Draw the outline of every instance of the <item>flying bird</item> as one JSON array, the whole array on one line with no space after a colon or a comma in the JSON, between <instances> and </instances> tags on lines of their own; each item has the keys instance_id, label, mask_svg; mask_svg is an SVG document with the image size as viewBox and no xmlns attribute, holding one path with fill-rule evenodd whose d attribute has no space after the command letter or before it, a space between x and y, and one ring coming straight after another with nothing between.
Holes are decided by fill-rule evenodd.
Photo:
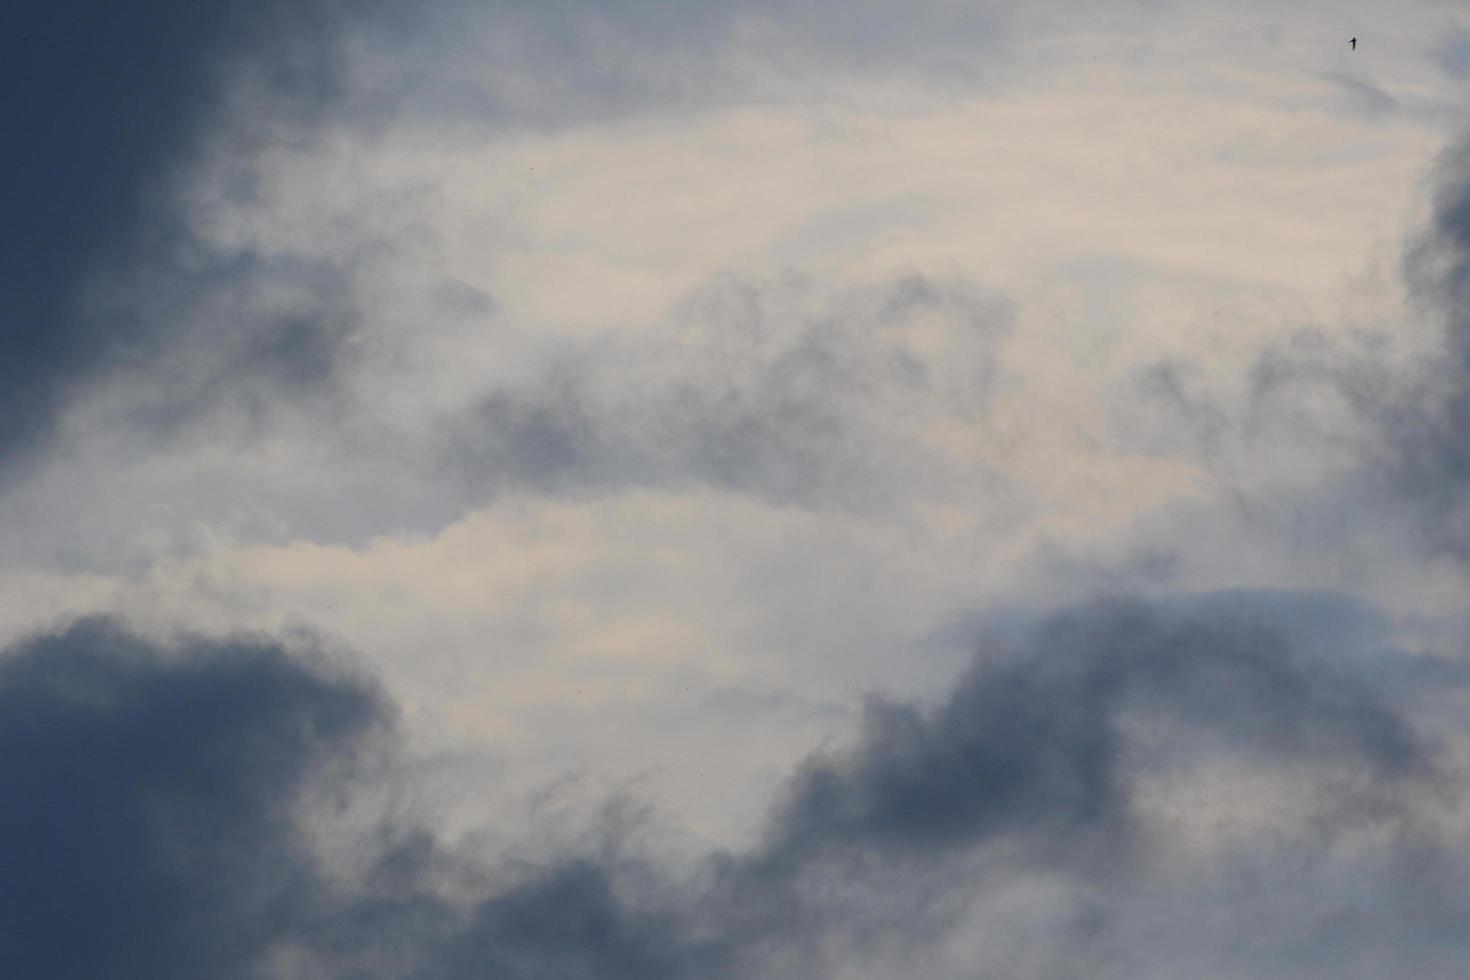
<instances>
[{"instance_id":1,"label":"flying bird","mask_svg":"<svg viewBox=\"0 0 1470 980\"><path fill-rule=\"evenodd\" d=\"M1350 40L1351 49L1355 51L1357 42L1357 38L1353 36Z\"/></svg>"}]
</instances>

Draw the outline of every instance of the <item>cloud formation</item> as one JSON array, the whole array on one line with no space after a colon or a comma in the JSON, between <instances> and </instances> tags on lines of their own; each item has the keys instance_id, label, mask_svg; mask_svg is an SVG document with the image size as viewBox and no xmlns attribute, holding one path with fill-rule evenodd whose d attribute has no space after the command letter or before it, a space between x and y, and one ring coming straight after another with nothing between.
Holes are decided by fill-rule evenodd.
<instances>
[{"instance_id":1,"label":"cloud formation","mask_svg":"<svg viewBox=\"0 0 1470 980\"><path fill-rule=\"evenodd\" d=\"M942 448L926 443L944 423L973 426L981 417L998 373L997 348L1011 326L1007 302L970 283L909 275L827 296L800 280L760 284L729 277L683 302L663 326L630 336L612 334L570 346L524 382L491 393L458 423L446 457L482 493L512 488L573 495L635 487L713 487L756 496L777 504L860 506L891 497L896 476L910 487L921 474L930 482L950 465Z\"/></svg>"},{"instance_id":2,"label":"cloud formation","mask_svg":"<svg viewBox=\"0 0 1470 980\"><path fill-rule=\"evenodd\" d=\"M188 375L166 401L186 415L204 388L277 381L285 393L323 383L351 332L350 258L241 245L222 247L199 233L197 210L247 202L260 190L259 156L265 148L307 144L334 124L366 134L394 119L417 118L494 127L497 138L524 124L541 127L655 107L717 101L750 87L746 54L763 48L765 61L787 60L796 75L820 52L870 69L875 60L931 61L936 42L954 46L952 66L967 65L975 43L995 36L994 17L934 4L897 19L879 4L837 11L825 3L790 12L761 2L735 5L661 3L438 5L427 11L385 0L363 5L317 0L306 4L224 2L202 9L172 0L150 0L121 12L103 3L59 13L48 4L25 2L11 16L0 83L20 94L5 111L7 141L23 150L9 155L2 171L8 214L0 249L8 258L0 275L0 385L6 394L0 426L0 459L31 456L55 434L59 413L111 370L163 367L158 375ZM212 201L186 201L184 189L208 157L230 160ZM773 56L777 42L794 42L797 49Z\"/></svg>"},{"instance_id":3,"label":"cloud formation","mask_svg":"<svg viewBox=\"0 0 1470 980\"><path fill-rule=\"evenodd\" d=\"M1153 429L1154 449L1199 455L1215 477L1249 503L1257 516L1316 512L1316 520L1334 525L1337 544L1352 536L1354 526L1391 524L1419 555L1470 559L1470 456L1463 435L1470 423L1470 151L1462 138L1441 155L1434 172L1435 188L1427 227L1411 238L1403 253L1403 270L1414 303L1401 315L1420 322L1395 322L1391 333L1378 327L1336 331L1319 326L1296 327L1260 347L1239 379L1210 378L1200 362L1177 359L1155 363L1134 376L1135 391L1158 412L1149 426L1134 426L1135 434ZM1414 341L1423 332L1431 337L1426 349L1413 349Z\"/></svg>"},{"instance_id":4,"label":"cloud formation","mask_svg":"<svg viewBox=\"0 0 1470 980\"><path fill-rule=\"evenodd\" d=\"M157 645L100 618L22 644L0 657L0 770L8 789L0 814L0 854L9 870L0 893L0 954L18 975L58 977L341 976L672 977L661 932L619 903L602 868L574 859L474 904L465 913L427 888L446 855L420 835L376 830L352 855L349 892L329 874L312 839L374 771L375 748L392 728L392 710L378 689L320 650L252 638Z\"/></svg>"},{"instance_id":5,"label":"cloud formation","mask_svg":"<svg viewBox=\"0 0 1470 980\"><path fill-rule=\"evenodd\" d=\"M1305 256L1340 230L1311 209L1393 171L1365 162L1440 110L1386 60L1390 42L1291 62L1316 11L1138 32L1133 15L964 4L582 2L173 4L60 12L25 0L0 55L13 154L0 167L12 206L0 236L0 519L9 631L60 609L136 605L144 623L208 599L200 622L281 622L312 608L373 642L411 708L536 759L648 759L676 740L691 771L717 745L727 802L761 768L748 810L767 814L742 843L677 850L648 827L591 815L586 840L502 846L520 827L449 834L425 801L397 810L404 776L390 696L316 641L255 636L161 641L102 618L39 635L0 654L0 961L41 976L689 978L1068 976L1453 976L1462 971L1470 882L1460 804L1465 649L1455 620L1380 613L1350 598L1268 591L1092 603L1045 615L968 608L1189 581L1197 559L1227 582L1361 582L1345 555L1368 539L1369 594L1416 591L1384 562L1452 558L1441 605L1457 605L1470 548L1470 143L1445 154L1430 227L1410 251L1409 286L1437 333L1436 357L1327 325L1228 352L1249 363L1223 395L1190 331L1151 332L1248 291L1274 256ZM1164 349L1176 355L1142 373L1163 455L1200 456L1225 492L1196 493L1194 460L1147 460L1097 444L1092 386ZM948 615L995 627L968 671L933 702L918 697L944 668L904 643ZM874 676L906 677L903 695L871 695L859 728L781 772ZM396 533L436 527L495 497L505 527L426 543ZM1017 37L1036 86L971 99ZM1197 510L1143 542L1130 523L1161 502ZM1463 76L1462 38L1448 32L1435 77ZM1113 534L1117 563L1066 550ZM772 705L814 706L799 739ZM1302 558L1284 525L1311 520L1318 534ZM1312 277L1265 275L1264 304ZM1193 4L1150 5L1149 21L1192 18ZM818 271L819 283L782 275L787 261ZM668 131L698 109L719 123ZM494 716L515 701L536 724Z\"/></svg>"},{"instance_id":6,"label":"cloud formation","mask_svg":"<svg viewBox=\"0 0 1470 980\"><path fill-rule=\"evenodd\" d=\"M1436 863L1423 857L1452 844L1425 831L1443 766L1433 738L1409 722L1404 697L1423 697L1412 679L1385 688L1370 680L1382 661L1334 662L1303 648L1284 619L1246 594L1175 605L1108 603L1070 610L1027 632L1014 649L986 651L937 709L874 699L856 745L808 758L781 793L763 838L749 850L712 856L695 872L622 847L552 853L509 874L501 858L439 843L430 829L386 815L353 838L346 870L325 859L323 828L384 772L378 747L392 729L392 711L379 690L318 650L257 639L154 644L105 619L26 641L0 658L0 767L8 788L0 841L9 875L0 895L2 953L28 975L89 976L680 977L845 976L869 955L919 964L996 899L1031 878L1065 883L1075 895L1116 898L1106 921L1058 943L1041 975L1060 975L1067 956L1109 956L1109 942L1173 895L1167 914L1204 944L1222 944L1250 918L1244 896L1210 896L1235 862L1267 858L1273 845L1238 840L1222 851L1194 843L1181 858L1155 788L1223 757L1265 777L1286 773L1311 805L1275 829L1315 856L1306 877L1324 889L1365 861L1387 861L1400 871L1381 888L1407 889L1419 875L1453 904L1470 898ZM1355 942L1416 963L1408 922L1298 957L1297 976L1327 976ZM1295 930L1268 941L1305 949L1358 901L1346 892L1293 911ZM1333 607L1285 596L1274 604L1311 618ZM1131 954L1156 972L1155 951Z\"/></svg>"},{"instance_id":7,"label":"cloud formation","mask_svg":"<svg viewBox=\"0 0 1470 980\"><path fill-rule=\"evenodd\" d=\"M0 955L18 975L65 977L248 976L270 945L301 926L321 897L296 807L309 785L322 782L388 720L382 694L321 660L289 655L275 643L257 640L193 643L185 650L161 650L105 620L94 620L22 644L0 658L0 771L8 788L0 816L0 858L9 870L0 893Z\"/></svg>"},{"instance_id":8,"label":"cloud formation","mask_svg":"<svg viewBox=\"0 0 1470 980\"><path fill-rule=\"evenodd\" d=\"M4 120L7 143L17 148L0 168L7 204L0 250L7 258L0 271L0 391L0 462L33 452L54 434L58 414L84 387L117 366L137 367L177 355L181 343L198 356L195 332L223 341L228 366L195 383L219 382L239 367L250 373L273 372L290 385L303 370L318 371L340 337L341 323L320 308L342 302L337 286L309 269L281 269L282 258L214 251L196 236L178 194L179 183L210 141L226 140L241 158L236 191L249 194L249 154L316 117L339 89L339 43L345 19L369 17L367 6L349 11L332 0L305 4L228 2L206 5L151 0L122 9L100 2L59 11L54 5L26 2L10 13L0 83L11 93ZM295 281L307 300L284 313L241 317L237 297ZM210 292L236 297L236 309L210 308Z\"/></svg>"},{"instance_id":9,"label":"cloud formation","mask_svg":"<svg viewBox=\"0 0 1470 980\"><path fill-rule=\"evenodd\" d=\"M1463 139L1446 151L1439 164L1438 185L1430 227L1410 251L1410 277L1443 325L1443 348L1419 381L1418 402L1410 401L1406 409L1394 404L1382 409L1382 422L1392 453L1398 487L1426 511L1430 547L1470 561L1470 449L1464 436L1470 429L1470 140Z\"/></svg>"},{"instance_id":10,"label":"cloud formation","mask_svg":"<svg viewBox=\"0 0 1470 980\"><path fill-rule=\"evenodd\" d=\"M1061 615L1047 623L1015 660L976 664L937 712L928 716L911 706L876 700L868 708L861 748L846 758L811 762L802 771L772 844L777 855L842 844L925 849L964 846L997 834L1018 833L1065 838L1123 828L1129 821L1130 769L1119 721L1130 714L1161 715L1169 722L1212 733L1267 757L1346 758L1386 777L1425 771L1426 751L1405 721L1361 684L1301 657L1280 632L1231 612L1227 603L1186 614L1131 604L1106 604Z\"/></svg>"}]
</instances>

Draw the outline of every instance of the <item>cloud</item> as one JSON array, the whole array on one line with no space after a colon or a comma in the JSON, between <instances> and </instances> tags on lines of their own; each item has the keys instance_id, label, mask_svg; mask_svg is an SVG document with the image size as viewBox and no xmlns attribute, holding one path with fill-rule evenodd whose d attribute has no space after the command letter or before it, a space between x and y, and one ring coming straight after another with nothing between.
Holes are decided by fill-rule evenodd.
<instances>
[{"instance_id":1,"label":"cloud","mask_svg":"<svg viewBox=\"0 0 1470 980\"><path fill-rule=\"evenodd\" d=\"M506 488L574 495L627 488L706 486L746 493L778 504L860 506L891 495L894 475L943 472L944 451L926 443L941 424L972 425L980 418L998 373L996 348L1010 327L1006 302L965 281L946 281L911 275L826 295L801 282L753 283L730 277L684 302L665 325L641 335L610 335L567 349L525 382L496 391L458 422L446 459L484 493Z\"/></svg>"},{"instance_id":2,"label":"cloud","mask_svg":"<svg viewBox=\"0 0 1470 980\"><path fill-rule=\"evenodd\" d=\"M796 778L765 846L769 862L801 864L827 848L871 848L924 855L959 850L998 836L1021 835L1065 841L1097 835L1111 848L1131 822L1136 760L1128 756L1125 720L1131 716L1162 717L1169 724L1202 731L1263 758L1347 759L1388 780L1429 771L1429 751L1395 709L1338 668L1304 655L1274 621L1283 615L1255 598L1222 596L1190 609L1111 601L1049 618L1017 654L976 662L937 712L880 699L870 701L859 746L851 752L809 760ZM1335 619L1340 609L1292 603L1309 617Z\"/></svg>"},{"instance_id":3,"label":"cloud","mask_svg":"<svg viewBox=\"0 0 1470 980\"><path fill-rule=\"evenodd\" d=\"M727 864L723 881L738 936L777 936L817 957L816 975L836 975L830 952L882 964L874 969L960 977L981 970L1032 975L1176 975L1186 963L1208 962L1216 974L1330 976L1364 956L1386 969L1411 962L1444 977L1453 974L1443 936L1416 911L1415 879L1443 860L1433 886L1449 907L1464 907L1466 895L1455 839L1429 830L1444 786L1436 740L1408 721L1424 692L1404 679L1411 671L1375 650L1363 611L1353 603L1289 594L1236 593L1150 603L1108 602L1062 611L1022 634L1012 649L987 651L935 709L874 699L857 745L807 759L789 783L759 847ZM1361 934L1345 924L1371 905L1387 919ZM1257 926L1253 909L1266 900L1274 906L1270 926ZM985 936L977 949L958 937Z\"/></svg>"},{"instance_id":4,"label":"cloud","mask_svg":"<svg viewBox=\"0 0 1470 980\"><path fill-rule=\"evenodd\" d=\"M237 190L248 195L250 154L292 129L302 133L339 89L339 38L350 15L336 2L192 4L150 0L123 9L96 3L61 11L50 4L26 2L10 13L0 83L18 95L6 103L6 143L16 148L0 168L8 204L0 246L7 259L0 273L0 391L0 462L32 453L54 435L58 414L84 386L115 367L144 365L174 354L199 331L226 342L234 363L197 383L222 380L240 366L248 374L275 373L288 385L301 381L301 365L317 371L342 333L339 318L321 315L323 303L342 304L337 286L311 269L281 267L286 258L213 250L196 236L177 194L179 181L210 141L226 140L239 159ZM228 298L284 283L304 291L307 301L287 312L241 317L239 309L208 308L204 295L221 289Z\"/></svg>"},{"instance_id":5,"label":"cloud","mask_svg":"<svg viewBox=\"0 0 1470 980\"><path fill-rule=\"evenodd\" d=\"M1332 883L1374 863L1395 868L1382 899L1395 916L1418 879L1456 907L1466 904L1451 840L1426 830L1440 796L1442 761L1433 737L1408 722L1407 704L1425 695L1413 673L1365 648L1331 661L1305 641L1345 610L1340 603L1238 594L1162 604L1106 603L1065 611L1019 633L1014 648L986 651L936 709L875 698L854 747L817 753L800 766L774 804L765 834L752 849L714 855L692 871L637 845L605 811L596 844L556 845L531 861L452 844L391 808L350 831L341 815L384 778L393 712L378 689L317 647L249 638L156 644L102 619L25 641L0 658L0 763L9 801L0 816L0 855L14 872L0 889L0 952L24 974L54 976L505 976L518 978L840 976L866 956L922 964L987 906L1030 880L1061 882L1075 895L1044 914L1070 916L1079 895L1107 911L1094 929L1054 935L1058 956L1111 956L1108 943L1162 914L1203 943L1221 943L1249 917L1253 892L1219 895L1234 862L1264 859L1282 837L1318 862L1305 873L1311 887L1328 889L1319 907L1292 906L1291 927L1269 941L1303 950L1300 975L1319 975L1356 943L1409 958L1420 926L1397 920L1365 937L1338 928L1358 900ZM1178 780L1203 788L1224 762L1257 780L1285 777L1306 808L1277 810L1274 833L1179 850L1179 833L1159 809ZM1222 825L1194 821L1209 842ZM1399 683L1378 684L1375 669L1388 669Z\"/></svg>"},{"instance_id":6,"label":"cloud","mask_svg":"<svg viewBox=\"0 0 1470 980\"><path fill-rule=\"evenodd\" d=\"M1424 509L1430 548L1470 560L1470 450L1463 436L1470 428L1470 140L1462 140L1443 154L1439 164L1439 181L1430 228L1411 249L1408 260L1411 280L1428 304L1443 320L1443 345L1407 400L1382 407L1379 420L1390 446L1393 474L1400 492Z\"/></svg>"},{"instance_id":7,"label":"cloud","mask_svg":"<svg viewBox=\"0 0 1470 980\"><path fill-rule=\"evenodd\" d=\"M397 110L427 119L492 125L501 130L558 128L581 123L755 101L781 100L809 92L826 78L895 74L936 82L977 84L987 77L1012 34L1016 16L1003 5L930 2L897 10L881 3L818 0L790 6L761 0L726 3L632 0L602 5L578 0L539 5L509 0L492 4L445 4L429 14L418 42L388 60Z\"/></svg>"},{"instance_id":8,"label":"cloud","mask_svg":"<svg viewBox=\"0 0 1470 980\"><path fill-rule=\"evenodd\" d=\"M1435 187L1427 226L1410 238L1401 257L1409 300L1388 326L1367 322L1296 326L1262 344L1238 376L1212 372L1190 357L1159 361L1132 375L1130 397L1149 407L1140 413L1133 404L1117 413L1131 443L1150 452L1197 455L1253 521L1324 528L1322 545L1340 551L1359 536L1388 529L1393 545L1420 558L1470 560L1470 452L1462 435L1470 425L1470 142L1462 139L1443 152L1433 172Z\"/></svg>"},{"instance_id":9,"label":"cloud","mask_svg":"<svg viewBox=\"0 0 1470 980\"><path fill-rule=\"evenodd\" d=\"M1229 948L1214 970L1325 976L1369 948L1385 962L1445 962L1418 954L1419 923L1396 896L1419 871L1418 852L1453 854L1454 843L1425 832L1420 821L1441 802L1441 759L1435 740L1408 720L1419 691L1408 669L1377 650L1373 617L1351 601L1286 593L1231 593L1149 603L1111 601L1061 611L985 651L938 707L873 699L856 745L815 754L799 768L774 806L763 841L723 865L716 894L741 951L782 946L805 963L796 973L838 974L831 952L936 976L1025 970L1031 975L1171 975L1182 964ZM1334 930L1359 900L1341 881L1370 881L1386 865L1395 868L1381 900L1393 908L1394 925L1358 938ZM1291 894L1255 960L1231 946L1251 930L1252 906L1278 887ZM1040 886L1055 894L1020 916L1030 940L996 932ZM993 938L951 960L936 952L969 929ZM1285 857L1298 861L1296 882L1282 882L1266 868ZM1247 867L1259 867L1255 884L1232 885ZM1186 936L1184 950L1156 937Z\"/></svg>"},{"instance_id":10,"label":"cloud","mask_svg":"<svg viewBox=\"0 0 1470 980\"><path fill-rule=\"evenodd\" d=\"M810 702L831 706L883 651L890 677L935 671L885 639L968 600L981 581L1016 589L1031 539L1107 533L1111 515L1137 508L1139 476L1120 461L1111 484L1059 432L1090 440L1074 381L1137 353L1135 341L1068 314L997 359L1013 320L1007 302L962 276L872 276L873 267L941 267L895 237L881 260L852 252L846 204L826 201L812 250L868 279L858 287L730 275L650 326L620 325L615 303L636 274L599 288L586 206L539 153L455 157L427 181L495 173L495 194L412 201L406 225L465 207L477 233L534 192L563 213L526 231L523 266L485 275L452 235L412 252L373 195L404 176L395 153L467 122L506 133L750 97L819 75L968 80L987 70L1001 13L969 23L964 6L682 4L438 7L437 31L356 48L358 15L333 6L97 13L69 41L97 57L17 62L53 101L22 126L37 151L10 182L37 204L0 241L40 249L8 279L0 379L16 405L0 428L0 461L34 454L62 424L86 427L68 457L8 500L6 522L46 549L157 559L176 535L370 539L409 520L438 527L473 500L502 496L510 532L491 572L472 542L444 577L386 537L389 574L300 540L267 556L316 600L415 625L409 639L359 634L454 693L479 732L512 730L467 671L437 669L423 636L471 650L521 685L504 699L566 701L533 736L595 717L579 687L653 651L643 709L708 668L740 692L758 660L791 662ZM0 957L46 975L685 977L1103 975L1454 975L1470 881L1455 817L1464 671L1397 651L1391 626L1354 603L1250 593L1082 606L1013 630L934 704L875 694L854 741L811 754L781 787L757 840L695 862L618 845L550 845L529 859L387 811L354 828L344 812L400 777L375 754L395 737L385 695L308 641L237 638L156 642L100 620L32 639L0 656L0 773L7 785L0 860L27 872L0 886ZM1233 491L1365 527L1401 511L1432 552L1465 555L1467 345L1462 339L1464 151L1450 156L1435 223L1411 261L1420 296L1448 321L1441 362L1385 365L1376 350L1302 331L1261 355L1230 396L1181 359L1152 369L1146 382ZM1228 520L1119 549L1118 571L1061 553L1033 591L1057 591L1063 577L1156 587L1188 577L1190 562L1254 559ZM770 704L733 703L724 727L689 722L712 699L674 696L641 744L595 722L577 731L607 758L638 756L677 727L688 759ZM943 123L983 138L955 143L899 138L904 150L1007 186L984 154L1033 156L1037 143L958 115ZM566 289L588 270L583 311L615 305L602 334L537 316L500 286L527 277ZM1049 493L1025 522L989 504L1005 446L1029 442ZM225 575L199 586L233 623L292 613ZM624 181L599 132L556 149L596 173L587 201ZM1029 190L994 196L1077 246L1069 207L1038 209ZM1114 180L1094 143L1035 186ZM362 171L333 169L385 121L409 134ZM1015 354L1032 357L1025 393L991 421ZM556 508L648 488L642 511ZM1373 112L1394 109L1360 80L1318 73ZM878 543L841 549L842 533L798 533L820 521L858 525ZM636 270L674 291L682 279L655 249ZM1173 238L1109 223L1103 236L1163 249ZM119 420L170 445L150 456L111 429ZM324 158L292 154L340 126L353 132ZM1006 242L980 206L951 219ZM535 579L514 596L486 599L485 581ZM343 403L301 414L350 370ZM145 106L135 145L110 126ZM1005 103L1039 133L1055 116ZM185 580L206 563L184 563L146 581ZM601 217L612 242L627 223L616 208ZM747 262L755 239L709 260ZM98 522L122 528L116 548L90 530ZM149 613L178 600L135 592ZM516 509L519 492L562 501ZM1013 241L1016 265L1047 264ZM383 106L364 95L406 83ZM1117 269L1098 262L1104 299ZM701 578L706 555L728 578Z\"/></svg>"},{"instance_id":11,"label":"cloud","mask_svg":"<svg viewBox=\"0 0 1470 980\"><path fill-rule=\"evenodd\" d=\"M1458 81L1470 77L1470 35L1462 27L1451 31L1448 35L1436 39L1431 54L1439 69Z\"/></svg>"},{"instance_id":12,"label":"cloud","mask_svg":"<svg viewBox=\"0 0 1470 980\"><path fill-rule=\"evenodd\" d=\"M187 650L159 649L106 620L94 620L21 644L0 658L0 773L8 789L0 817L0 860L9 869L0 896L0 955L18 975L148 977L244 976L266 948L294 929L320 895L295 807L305 792L385 725L390 715L380 693L319 657L302 659L263 639L192 643Z\"/></svg>"},{"instance_id":13,"label":"cloud","mask_svg":"<svg viewBox=\"0 0 1470 980\"><path fill-rule=\"evenodd\" d=\"M364 5L318 0L305 4L224 2L202 9L172 0L149 0L121 12L103 3L61 12L31 1L11 13L0 84L24 96L10 101L3 121L10 153L0 174L7 192L0 342L0 457L12 465L48 444L63 412L90 385L119 367L182 378L184 390L167 392L164 410L183 416L196 411L199 391L245 380L245 398L258 402L322 384L353 332L352 257L215 242L199 227L209 214L251 202L262 188L261 157L265 148L300 148L335 128L365 138L392 123L468 123L498 139L522 123L541 126L614 117L637 109L725 99L762 74L742 62L751 51L803 73L809 52L826 52L865 71L896 56L903 64L934 63L936 46L949 50L953 66L972 64L973 42L995 37L994 17L943 3L896 16L883 5L810 5L793 12L758 0L737 6L634 1L620 4L441 4L428 11L386 0ZM206 165L222 172L203 200L188 200L187 187ZM296 294L289 306L275 302L283 292Z\"/></svg>"},{"instance_id":14,"label":"cloud","mask_svg":"<svg viewBox=\"0 0 1470 980\"><path fill-rule=\"evenodd\" d=\"M436 957L431 975L449 977L498 976L523 977L645 977L653 980L700 975L692 971L678 934L670 929L671 922L639 917L621 904L605 870L589 862L571 862L524 886L479 905L465 929Z\"/></svg>"},{"instance_id":15,"label":"cloud","mask_svg":"<svg viewBox=\"0 0 1470 980\"><path fill-rule=\"evenodd\" d=\"M603 868L571 857L461 909L428 888L450 855L410 828L398 834L379 825L349 856L347 876L333 876L312 842L374 769L375 747L392 730L392 710L379 690L319 649L252 638L159 646L110 621L96 618L21 644L0 657L0 774L6 781L6 806L0 810L0 855L9 871L0 892L0 955L17 975L58 977L288 976L298 967L310 975L584 977L674 975L664 935L618 899Z\"/></svg>"},{"instance_id":16,"label":"cloud","mask_svg":"<svg viewBox=\"0 0 1470 980\"><path fill-rule=\"evenodd\" d=\"M1402 109L1399 100L1372 80L1362 75L1341 71L1322 72L1321 78L1336 88L1347 111L1370 118L1377 118L1391 115Z\"/></svg>"}]
</instances>

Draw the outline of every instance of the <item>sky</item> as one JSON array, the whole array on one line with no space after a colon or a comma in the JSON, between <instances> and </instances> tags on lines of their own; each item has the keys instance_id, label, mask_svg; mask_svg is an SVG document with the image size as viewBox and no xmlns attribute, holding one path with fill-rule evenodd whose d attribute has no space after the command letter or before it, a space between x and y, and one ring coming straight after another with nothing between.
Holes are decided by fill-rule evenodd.
<instances>
[{"instance_id":1,"label":"sky","mask_svg":"<svg viewBox=\"0 0 1470 980\"><path fill-rule=\"evenodd\" d=\"M639 980L1460 976L1470 949L1470 645L1470 17L1452 4L1125 2L578 0L20 3L0 30L0 259L0 867L0 957L19 977Z\"/></svg>"}]
</instances>

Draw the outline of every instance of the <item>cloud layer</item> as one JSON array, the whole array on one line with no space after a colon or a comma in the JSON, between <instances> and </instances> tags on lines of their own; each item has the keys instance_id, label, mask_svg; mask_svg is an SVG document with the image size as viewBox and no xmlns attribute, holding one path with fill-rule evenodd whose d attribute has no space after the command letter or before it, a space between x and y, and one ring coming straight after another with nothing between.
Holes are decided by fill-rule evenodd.
<instances>
[{"instance_id":1,"label":"cloud layer","mask_svg":"<svg viewBox=\"0 0 1470 980\"><path fill-rule=\"evenodd\" d=\"M1358 954L1404 961L1445 977L1462 950L1403 904L1421 887L1462 908L1457 835L1431 829L1450 812L1439 740L1462 731L1420 731L1406 713L1429 695L1461 690L1466 677L1440 674L1430 692L1395 653L1359 650L1357 668L1311 653L1267 605L1238 593L1179 605L1104 604L1071 610L1030 629L1013 649L987 650L938 708L875 700L855 746L810 757L785 785L762 838L750 851L710 855L690 870L639 855L635 834L592 849L553 851L512 872L499 856L451 847L389 809L357 827L351 848L324 845L381 771L393 713L378 689L317 649L256 639L155 644L102 619L27 641L0 658L0 767L9 788L2 839L17 885L4 891L4 956L31 974L53 976L309 976L711 977L847 975L865 961L941 969L933 951L976 923L979 909L1033 880L1061 882L1077 902L1109 903L1102 921L1029 950L1042 976L1061 975L1082 956L1112 976L1119 939L1144 926L1133 915L1161 915L1212 958L1250 927L1248 905L1211 894L1244 863L1267 867L1283 841L1307 860L1289 918L1261 942L1294 953L1294 976L1330 976ZM1246 834L1196 813L1173 827L1159 789L1178 779L1211 793L1205 771L1224 761L1270 812L1244 817ZM1354 909L1373 906L1391 918L1370 932L1315 945ZM1126 968L1163 976L1180 950L1131 949ZM1337 881L1385 863L1396 870L1369 900ZM1249 952L1217 965L1252 973ZM1275 607L1324 608L1286 595ZM1248 826L1254 818L1274 828L1264 839Z\"/></svg>"},{"instance_id":2,"label":"cloud layer","mask_svg":"<svg viewBox=\"0 0 1470 980\"><path fill-rule=\"evenodd\" d=\"M1459 976L1467 951L1465 590L1470 568L1470 142L1450 141L1422 201L1407 186L1463 102L1466 23L1433 5L1411 5L1390 24L1355 4L1211 6L1187 0L1095 11L1078 4L668 2L143 4L62 11L25 0L0 44L7 144L0 256L0 960L21 975L68 977L697 978Z\"/></svg>"}]
</instances>

